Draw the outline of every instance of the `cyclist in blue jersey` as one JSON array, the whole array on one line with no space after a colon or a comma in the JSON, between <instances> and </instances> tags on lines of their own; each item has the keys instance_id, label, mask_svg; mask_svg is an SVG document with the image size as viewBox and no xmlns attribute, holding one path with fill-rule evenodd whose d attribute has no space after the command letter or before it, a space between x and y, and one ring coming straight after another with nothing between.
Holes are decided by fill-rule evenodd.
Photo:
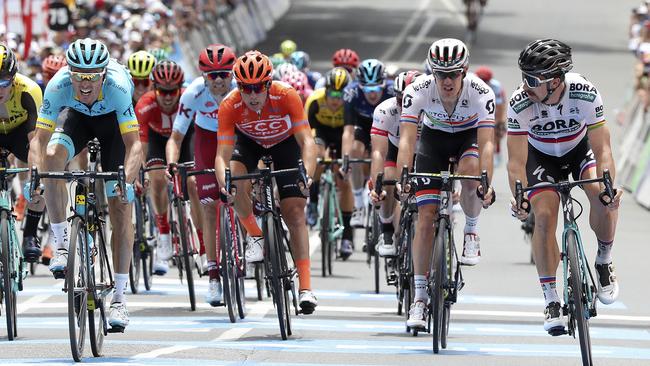
<instances>
[{"instance_id":1,"label":"cyclist in blue jersey","mask_svg":"<svg viewBox=\"0 0 650 366\"><path fill-rule=\"evenodd\" d=\"M204 49L199 56L199 68L203 75L193 81L181 96L179 111L174 121L171 135L166 146L167 163L174 163L178 161L183 141L187 134L191 123L194 122L194 150L195 170L214 168L217 145L217 134L218 122L217 113L221 102L232 88L232 67L236 59L236 55L231 48L220 44L213 44ZM215 174L196 175L197 190L202 204L203 217L202 228L204 233L214 233L216 229L216 203L219 193ZM205 298L207 303L216 306L222 304L223 292L217 261L216 239L215 235L204 235L204 241L207 260L206 266L209 278L209 288Z\"/></svg>"},{"instance_id":2,"label":"cyclist in blue jersey","mask_svg":"<svg viewBox=\"0 0 650 366\"><path fill-rule=\"evenodd\" d=\"M353 158L360 158L367 157L370 151L370 133L373 120L373 115L375 107L385 100L394 97L393 80L386 80L384 67L383 63L375 59L366 59L358 67L356 80L345 89L344 126L342 149L343 155L348 155ZM355 208L351 220L352 227L362 227L364 223L365 200L363 194L364 177L362 167L358 165L351 165ZM352 248L345 248L341 247L341 255L351 254Z\"/></svg>"},{"instance_id":3,"label":"cyclist in blue jersey","mask_svg":"<svg viewBox=\"0 0 650 366\"><path fill-rule=\"evenodd\" d=\"M30 146L30 153L35 156L34 162L39 169L47 171L60 171L65 169L65 164L83 150L89 140L97 138L101 146L101 164L104 171L116 171L120 165L125 165L127 184L125 193L129 201L127 205L119 200L116 182L106 182L106 187L113 234L111 238L115 285L110 308L109 323L110 327L123 328L128 325L129 319L124 292L127 284L134 237L131 215L134 195L133 183L138 175L142 159L142 151L138 133L139 127L132 104L133 85L129 72L126 68L110 58L108 50L102 42L87 38L72 42L65 53L68 66L61 69L47 85L36 125L36 134ZM66 209L68 193L65 183L59 180L44 180L46 201L56 250L49 267L56 278L63 278L66 269L70 234L66 217ZM66 118L58 118L60 114Z\"/></svg>"}]
</instances>

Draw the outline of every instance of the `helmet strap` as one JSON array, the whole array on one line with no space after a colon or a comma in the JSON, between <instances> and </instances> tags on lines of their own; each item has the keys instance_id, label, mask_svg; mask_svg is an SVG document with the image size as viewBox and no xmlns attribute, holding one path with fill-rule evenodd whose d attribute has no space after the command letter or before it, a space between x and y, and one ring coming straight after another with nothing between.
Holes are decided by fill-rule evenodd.
<instances>
[{"instance_id":1,"label":"helmet strap","mask_svg":"<svg viewBox=\"0 0 650 366\"><path fill-rule=\"evenodd\" d=\"M565 80L564 74L563 74L559 76L560 82L557 87L553 88L550 86L553 82L548 82L546 85L546 89L547 93L545 97L541 101L541 103L545 104L552 95L558 88L564 84L564 78Z\"/></svg>"}]
</instances>

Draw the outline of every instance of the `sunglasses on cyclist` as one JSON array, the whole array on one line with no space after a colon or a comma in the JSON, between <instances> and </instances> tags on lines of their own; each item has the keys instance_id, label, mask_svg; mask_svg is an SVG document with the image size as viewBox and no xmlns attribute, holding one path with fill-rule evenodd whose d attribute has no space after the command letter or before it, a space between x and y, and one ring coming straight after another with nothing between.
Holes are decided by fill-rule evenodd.
<instances>
[{"instance_id":1,"label":"sunglasses on cyclist","mask_svg":"<svg viewBox=\"0 0 650 366\"><path fill-rule=\"evenodd\" d=\"M164 97L169 96L175 96L179 94L180 90L180 88L168 89L156 88L156 93L160 96Z\"/></svg>"},{"instance_id":2,"label":"sunglasses on cyclist","mask_svg":"<svg viewBox=\"0 0 650 366\"><path fill-rule=\"evenodd\" d=\"M70 75L72 79L78 82L88 81L93 82L99 81L105 74L105 71L99 72L80 72L70 71Z\"/></svg>"},{"instance_id":3,"label":"sunglasses on cyclist","mask_svg":"<svg viewBox=\"0 0 650 366\"><path fill-rule=\"evenodd\" d=\"M434 71L434 75L437 80L444 80L447 78L454 80L461 76L463 72L463 70L454 70L450 71Z\"/></svg>"},{"instance_id":4,"label":"sunglasses on cyclist","mask_svg":"<svg viewBox=\"0 0 650 366\"><path fill-rule=\"evenodd\" d=\"M135 88L136 87L140 86L149 87L151 80L148 78L132 78Z\"/></svg>"},{"instance_id":5,"label":"sunglasses on cyclist","mask_svg":"<svg viewBox=\"0 0 650 366\"><path fill-rule=\"evenodd\" d=\"M269 88L270 84L270 82L263 82L265 83L251 84L238 84L239 91L245 94L250 94L254 93L258 94L264 92Z\"/></svg>"},{"instance_id":6,"label":"sunglasses on cyclist","mask_svg":"<svg viewBox=\"0 0 650 366\"><path fill-rule=\"evenodd\" d=\"M327 92L327 96L331 98L335 98L339 99L343 97L343 91L329 90Z\"/></svg>"},{"instance_id":7,"label":"sunglasses on cyclist","mask_svg":"<svg viewBox=\"0 0 650 366\"><path fill-rule=\"evenodd\" d=\"M536 76L525 73L522 73L522 79L525 84L530 88L535 88L553 80L553 78L543 80Z\"/></svg>"},{"instance_id":8,"label":"sunglasses on cyclist","mask_svg":"<svg viewBox=\"0 0 650 366\"><path fill-rule=\"evenodd\" d=\"M221 79L225 79L231 76L232 72L230 71L211 71L213 72L209 72L203 73L204 77L209 79L212 80Z\"/></svg>"},{"instance_id":9,"label":"sunglasses on cyclist","mask_svg":"<svg viewBox=\"0 0 650 366\"><path fill-rule=\"evenodd\" d=\"M9 79L0 79L0 88L6 88L12 85L14 79L13 77Z\"/></svg>"},{"instance_id":10,"label":"sunglasses on cyclist","mask_svg":"<svg viewBox=\"0 0 650 366\"><path fill-rule=\"evenodd\" d=\"M364 93L377 92L378 92L382 91L385 86L385 82L381 82L383 83L369 84L362 84L361 86Z\"/></svg>"}]
</instances>

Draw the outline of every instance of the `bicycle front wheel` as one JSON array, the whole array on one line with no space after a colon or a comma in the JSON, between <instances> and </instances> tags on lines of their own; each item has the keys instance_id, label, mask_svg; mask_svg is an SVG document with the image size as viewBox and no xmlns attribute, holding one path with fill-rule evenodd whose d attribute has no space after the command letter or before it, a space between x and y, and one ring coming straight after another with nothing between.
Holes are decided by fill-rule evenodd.
<instances>
[{"instance_id":1,"label":"bicycle front wheel","mask_svg":"<svg viewBox=\"0 0 650 366\"><path fill-rule=\"evenodd\" d=\"M182 251L181 255L187 283L191 308L192 312L196 310L196 301L194 284L192 271L194 267L193 252L192 253L193 247L190 242L192 234L192 229L190 221L186 216L185 205L178 199L177 210L181 245Z\"/></svg>"},{"instance_id":2,"label":"bicycle front wheel","mask_svg":"<svg viewBox=\"0 0 650 366\"><path fill-rule=\"evenodd\" d=\"M330 243L329 241L330 223L330 199L329 192L330 188L328 184L322 185L322 209L320 213L320 229L321 251L321 255L322 277L326 277L328 273L328 259ZM331 275L331 268L330 273Z\"/></svg>"},{"instance_id":3,"label":"bicycle front wheel","mask_svg":"<svg viewBox=\"0 0 650 366\"><path fill-rule=\"evenodd\" d=\"M230 208L224 204L220 204L219 213L220 224L219 233L219 242L221 258L221 277L223 288L223 298L226 305L230 321L234 324L237 320L236 285L236 273L232 256L232 243L234 239L230 223Z\"/></svg>"},{"instance_id":4,"label":"bicycle front wheel","mask_svg":"<svg viewBox=\"0 0 650 366\"><path fill-rule=\"evenodd\" d=\"M87 291L88 283L88 276L85 264L87 252L84 248L88 246L86 234L83 223L80 218L74 218L71 228L71 232L74 233L70 238L65 284L68 301L68 318L70 345L73 358L76 362L80 362L83 357L86 330L88 295Z\"/></svg>"},{"instance_id":5,"label":"bicycle front wheel","mask_svg":"<svg viewBox=\"0 0 650 366\"><path fill-rule=\"evenodd\" d=\"M372 215L371 220L371 236L371 242L370 249L373 257L374 271L374 289L376 294L379 294L380 290L380 267L381 261L376 247L380 233L380 223L379 216L376 210L370 204L369 209L369 215Z\"/></svg>"},{"instance_id":6,"label":"bicycle front wheel","mask_svg":"<svg viewBox=\"0 0 650 366\"><path fill-rule=\"evenodd\" d=\"M12 341L17 334L16 324L17 322L16 301L16 289L13 285L12 274L14 265L13 260L13 255L12 246L9 240L9 226L8 215L6 211L0 212L0 239L2 246L2 254L1 258L2 268L2 284L4 295L5 314L7 327L7 334L8 340Z\"/></svg>"},{"instance_id":7,"label":"bicycle front wheel","mask_svg":"<svg viewBox=\"0 0 650 366\"><path fill-rule=\"evenodd\" d=\"M593 363L591 349L591 344L589 326L589 308L587 298L585 292L587 282L582 269L582 258L580 257L576 235L572 230L567 233L567 248L570 272L569 280L570 292L570 313L572 313L575 324L578 329L578 333L583 366L591 366Z\"/></svg>"},{"instance_id":8,"label":"bicycle front wheel","mask_svg":"<svg viewBox=\"0 0 650 366\"><path fill-rule=\"evenodd\" d=\"M277 250L283 246L276 242L280 240L280 236L277 230L274 217L272 213L267 213L264 218L264 234L265 254L267 263L266 268L267 277L270 282L271 295L277 314L279 323L281 338L285 341L288 337L288 331L287 316L285 313L287 308L285 303L286 301L285 290L282 278L283 269L281 267L280 255L284 255Z\"/></svg>"},{"instance_id":9,"label":"bicycle front wheel","mask_svg":"<svg viewBox=\"0 0 650 366\"><path fill-rule=\"evenodd\" d=\"M435 354L439 353L440 348L442 341L442 334L445 330L444 306L445 302L444 295L445 275L447 271L446 250L449 238L446 219L439 220L433 251L433 255L431 275L433 279L431 285L431 313L433 325L433 350Z\"/></svg>"},{"instance_id":10,"label":"bicycle front wheel","mask_svg":"<svg viewBox=\"0 0 650 366\"><path fill-rule=\"evenodd\" d=\"M102 354L103 344L104 338L108 331L107 327L105 306L107 297L112 289L112 279L109 260L106 250L106 244L104 241L103 230L100 230L98 235L95 235L95 247L92 252L90 279L92 286L91 297L88 302L88 319L91 349L94 356L99 358Z\"/></svg>"}]
</instances>

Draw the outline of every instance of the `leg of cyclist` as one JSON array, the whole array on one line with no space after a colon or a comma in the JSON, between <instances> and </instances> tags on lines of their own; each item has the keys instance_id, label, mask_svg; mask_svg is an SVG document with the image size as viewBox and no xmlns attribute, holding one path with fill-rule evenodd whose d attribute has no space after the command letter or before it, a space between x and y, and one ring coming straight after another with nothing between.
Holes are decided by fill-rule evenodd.
<instances>
[{"instance_id":1,"label":"leg of cyclist","mask_svg":"<svg viewBox=\"0 0 650 366\"><path fill-rule=\"evenodd\" d=\"M382 233L378 245L378 253L382 256L395 256L397 253L394 237L395 227L395 211L396 201L394 195L394 186L385 186L386 196L381 205L380 216L382 227ZM398 179L398 173L393 161L391 165L391 163L387 161L384 170L384 180L393 180Z\"/></svg>"},{"instance_id":2,"label":"leg of cyclist","mask_svg":"<svg viewBox=\"0 0 650 366\"><path fill-rule=\"evenodd\" d=\"M153 270L155 274L160 275L166 274L169 268L167 262L173 256L173 249L171 248L170 227L168 219L169 196L168 193L168 181L163 170L152 170L148 172L150 189L149 190L151 195L155 218L159 234L158 241L158 246L155 252L156 256ZM160 159L155 165L162 165L164 162ZM151 159L147 165L151 166L155 163ZM149 144L151 150L152 144Z\"/></svg>"},{"instance_id":3,"label":"leg of cyclist","mask_svg":"<svg viewBox=\"0 0 650 366\"><path fill-rule=\"evenodd\" d=\"M201 223L204 222L203 213L197 189L197 185L195 176L187 178L188 191L191 208L190 214L196 230L199 243L199 252L201 263L201 267L203 271L207 271L207 258L203 235L204 231Z\"/></svg>"},{"instance_id":4,"label":"leg of cyclist","mask_svg":"<svg viewBox=\"0 0 650 366\"><path fill-rule=\"evenodd\" d=\"M252 183L248 180L240 180L234 182L237 190L235 197L234 206L241 223L248 235L247 238L245 257L248 263L260 262L264 259L262 231L257 222L252 209L252 203L250 193L252 190ZM230 160L230 166L233 176L247 174L248 170L242 162L234 160Z\"/></svg>"},{"instance_id":5,"label":"leg of cyclist","mask_svg":"<svg viewBox=\"0 0 650 366\"><path fill-rule=\"evenodd\" d=\"M460 203L465 215L466 223L464 229L464 235L463 252L461 258L462 263L468 265L477 265L480 259L480 239L478 233L478 222L482 204L481 200L477 197L476 192L479 182L465 180L461 182L461 192ZM478 155L478 148L472 147L462 154L458 163L458 173L462 175L480 175Z\"/></svg>"},{"instance_id":6,"label":"leg of cyclist","mask_svg":"<svg viewBox=\"0 0 650 366\"><path fill-rule=\"evenodd\" d=\"M350 181L346 179L341 179L337 171L336 174L336 184L339 189L339 193L338 197L341 211L344 229L341 242L341 247L351 253L354 247L353 244L354 229L351 225L351 220L354 207L354 198Z\"/></svg>"},{"instance_id":7,"label":"leg of cyclist","mask_svg":"<svg viewBox=\"0 0 650 366\"><path fill-rule=\"evenodd\" d=\"M309 202L307 210L307 224L311 227L317 224L318 218L318 205L319 199L320 177L325 167L318 165L314 174L313 180L314 184L310 188L310 193ZM325 142L321 139L317 138L315 139L318 150L317 158L324 159L326 156L326 151Z\"/></svg>"},{"instance_id":8,"label":"leg of cyclist","mask_svg":"<svg viewBox=\"0 0 650 366\"><path fill-rule=\"evenodd\" d=\"M217 239L215 235L206 235L204 239L205 248L207 260L207 271L209 278L209 287L205 297L207 303L213 306L217 306L221 304L223 297L223 288L220 280L219 265L217 262ZM217 213L218 206L216 201L202 203L203 219L203 223L202 228L204 233L216 233ZM215 192L219 192L218 191L215 185Z\"/></svg>"},{"instance_id":9,"label":"leg of cyclist","mask_svg":"<svg viewBox=\"0 0 650 366\"><path fill-rule=\"evenodd\" d=\"M432 255L433 241L435 230L434 224L436 219L439 199L439 189L437 193L421 194L418 198L418 218L416 224L414 239L412 244L414 279L415 290L414 297L414 301L409 312L409 317L406 324L411 328L420 329L426 329L426 308L429 298L427 291L427 278L426 274L430 268L430 260Z\"/></svg>"},{"instance_id":10,"label":"leg of cyclist","mask_svg":"<svg viewBox=\"0 0 650 366\"><path fill-rule=\"evenodd\" d=\"M351 172L351 180L354 199L354 211L351 220L351 225L358 228L365 226L365 219L366 201L364 195L364 180L365 182L364 167L362 164L351 164L350 168ZM350 157L354 159L361 159L366 157L366 151L364 143L357 139L357 128L355 131L355 138L351 152ZM346 253L348 256L353 253Z\"/></svg>"}]
</instances>

